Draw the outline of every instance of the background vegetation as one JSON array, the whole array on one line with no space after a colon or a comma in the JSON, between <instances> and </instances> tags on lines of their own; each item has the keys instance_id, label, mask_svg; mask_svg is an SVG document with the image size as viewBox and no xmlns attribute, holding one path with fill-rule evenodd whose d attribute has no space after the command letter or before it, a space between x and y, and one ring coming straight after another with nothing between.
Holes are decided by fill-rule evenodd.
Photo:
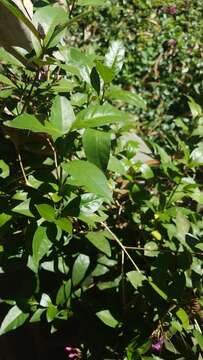
<instances>
[{"instance_id":1,"label":"background vegetation","mask_svg":"<svg viewBox=\"0 0 203 360\"><path fill-rule=\"evenodd\" d=\"M113 1L79 0L66 2L62 8L47 2L36 1L33 23L39 34L34 34L32 26L34 50L27 57L30 65L26 67L1 48L0 53L0 110L1 130L0 159L1 211L0 219L1 301L0 310L3 321L0 326L2 359L19 359L26 355L31 359L105 359L134 360L180 359L201 360L203 349L202 322L202 236L203 232L202 211L203 198L202 191L203 154L202 73L203 64L202 31L203 1L177 1L127 0ZM12 342L16 348L14 353L9 349Z\"/></svg>"}]
</instances>

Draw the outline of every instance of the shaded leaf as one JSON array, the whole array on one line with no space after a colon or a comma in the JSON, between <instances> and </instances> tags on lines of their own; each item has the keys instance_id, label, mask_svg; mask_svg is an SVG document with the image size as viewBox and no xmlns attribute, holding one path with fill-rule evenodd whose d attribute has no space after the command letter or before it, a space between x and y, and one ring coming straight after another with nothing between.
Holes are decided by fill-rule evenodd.
<instances>
[{"instance_id":1,"label":"shaded leaf","mask_svg":"<svg viewBox=\"0 0 203 360\"><path fill-rule=\"evenodd\" d=\"M101 231L97 231L99 232L88 232L88 234L86 236L87 239L98 249L104 253L108 256L110 257L111 255L111 249L109 241L107 240L105 236L105 232Z\"/></svg>"}]
</instances>

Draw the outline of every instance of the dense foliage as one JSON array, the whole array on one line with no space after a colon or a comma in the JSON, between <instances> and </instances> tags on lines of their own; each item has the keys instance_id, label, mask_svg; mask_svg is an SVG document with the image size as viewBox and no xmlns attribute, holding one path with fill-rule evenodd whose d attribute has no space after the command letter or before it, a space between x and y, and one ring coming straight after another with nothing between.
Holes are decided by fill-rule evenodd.
<instances>
[{"instance_id":1,"label":"dense foliage","mask_svg":"<svg viewBox=\"0 0 203 360\"><path fill-rule=\"evenodd\" d=\"M26 329L23 342L31 336L34 342L33 359L117 359L122 360L203 359L202 312L202 241L203 228L202 215L203 137L202 82L203 53L202 38L202 1L179 0L174 3L158 0L122 0L118 1L72 0L62 7L35 0L34 25L39 33L36 37L32 25L34 51L26 56L30 65L26 67L4 50L0 49L0 114L1 126L0 161L1 209L0 220L1 300L0 311L3 320L0 329L1 338L9 341L9 333L12 329L17 338L22 326ZM20 359L25 353L25 349L16 353L15 359Z\"/></svg>"}]
</instances>

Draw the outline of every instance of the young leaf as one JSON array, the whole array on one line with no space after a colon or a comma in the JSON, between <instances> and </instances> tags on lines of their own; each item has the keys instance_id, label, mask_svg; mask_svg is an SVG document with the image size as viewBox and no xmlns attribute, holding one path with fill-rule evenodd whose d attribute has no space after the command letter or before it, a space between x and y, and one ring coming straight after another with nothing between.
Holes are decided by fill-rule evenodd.
<instances>
[{"instance_id":1,"label":"young leaf","mask_svg":"<svg viewBox=\"0 0 203 360\"><path fill-rule=\"evenodd\" d=\"M25 313L23 313L15 304L9 311L5 317L1 325L0 330L0 335L2 335L12 330L14 330L21 326L27 319L29 316L29 314Z\"/></svg>"},{"instance_id":2,"label":"young leaf","mask_svg":"<svg viewBox=\"0 0 203 360\"><path fill-rule=\"evenodd\" d=\"M52 244L49 240L46 233L46 229L45 227L39 226L36 231L34 235L32 244L33 258L36 264L38 265L40 260L44 257L43 256L47 254Z\"/></svg>"},{"instance_id":3,"label":"young leaf","mask_svg":"<svg viewBox=\"0 0 203 360\"><path fill-rule=\"evenodd\" d=\"M99 319L106 325L113 328L116 328L119 323L111 314L109 310L103 310L96 313L96 314Z\"/></svg>"},{"instance_id":4,"label":"young leaf","mask_svg":"<svg viewBox=\"0 0 203 360\"><path fill-rule=\"evenodd\" d=\"M111 42L109 49L106 55L105 56L105 63L108 67L113 69L117 72L119 72L122 68L124 60L125 54L125 49L123 44L122 41L118 40Z\"/></svg>"},{"instance_id":5,"label":"young leaf","mask_svg":"<svg viewBox=\"0 0 203 360\"><path fill-rule=\"evenodd\" d=\"M73 286L77 286L83 279L85 276L87 270L90 264L90 260L89 256L82 254L80 254L76 259L73 266L72 274L72 278Z\"/></svg>"},{"instance_id":6,"label":"young leaf","mask_svg":"<svg viewBox=\"0 0 203 360\"><path fill-rule=\"evenodd\" d=\"M109 157L110 157L111 143L110 134L92 129L88 129L84 132L82 140L85 153L88 161L94 164L100 168L101 170L105 171L108 165Z\"/></svg>"},{"instance_id":7,"label":"young leaf","mask_svg":"<svg viewBox=\"0 0 203 360\"><path fill-rule=\"evenodd\" d=\"M130 118L128 117L130 116L123 112L108 104L103 104L105 105L90 105L88 108L81 111L77 114L76 120L74 124L73 125L73 129L87 128L94 127L102 126L117 122L126 120L126 118Z\"/></svg>"},{"instance_id":8,"label":"young leaf","mask_svg":"<svg viewBox=\"0 0 203 360\"><path fill-rule=\"evenodd\" d=\"M103 198L107 201L111 201L112 197L112 194L109 188L107 180L105 176L101 170L95 165L87 161L79 160L74 160L70 162L63 165L63 169L73 178L68 181L73 185L83 187L88 192L94 193L94 194L98 195Z\"/></svg>"},{"instance_id":9,"label":"young leaf","mask_svg":"<svg viewBox=\"0 0 203 360\"><path fill-rule=\"evenodd\" d=\"M110 257L111 255L111 249L109 241L107 240L105 236L105 232L101 231L96 231L98 232L88 232L88 235L87 233L86 237L94 246L105 254Z\"/></svg>"}]
</instances>

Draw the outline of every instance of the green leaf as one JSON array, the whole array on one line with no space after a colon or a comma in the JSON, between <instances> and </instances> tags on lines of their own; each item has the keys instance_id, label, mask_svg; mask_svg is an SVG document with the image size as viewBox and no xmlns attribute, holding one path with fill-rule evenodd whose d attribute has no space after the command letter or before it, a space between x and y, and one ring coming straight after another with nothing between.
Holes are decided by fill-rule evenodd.
<instances>
[{"instance_id":1,"label":"green leaf","mask_svg":"<svg viewBox=\"0 0 203 360\"><path fill-rule=\"evenodd\" d=\"M69 278L69 280L63 283L59 289L56 296L56 304L62 306L64 306L69 298L71 294L71 281Z\"/></svg>"},{"instance_id":2,"label":"green leaf","mask_svg":"<svg viewBox=\"0 0 203 360\"><path fill-rule=\"evenodd\" d=\"M199 143L197 148L196 148L192 151L190 156L192 164L193 165L200 166L198 165L203 165L203 142Z\"/></svg>"},{"instance_id":3,"label":"green leaf","mask_svg":"<svg viewBox=\"0 0 203 360\"><path fill-rule=\"evenodd\" d=\"M61 133L61 135L68 133L75 120L75 116L70 102L63 96L56 96L53 103L51 110L51 114L50 121L51 125Z\"/></svg>"},{"instance_id":4,"label":"green leaf","mask_svg":"<svg viewBox=\"0 0 203 360\"><path fill-rule=\"evenodd\" d=\"M124 60L125 54L125 49L123 44L122 41L118 40L114 41L112 41L109 48L107 53L105 56L105 63L108 67L113 69L117 72L119 72L122 68Z\"/></svg>"},{"instance_id":5,"label":"green leaf","mask_svg":"<svg viewBox=\"0 0 203 360\"><path fill-rule=\"evenodd\" d=\"M3 161L5 160L0 160L0 177L5 178L9 176L10 171L9 166Z\"/></svg>"},{"instance_id":6,"label":"green leaf","mask_svg":"<svg viewBox=\"0 0 203 360\"><path fill-rule=\"evenodd\" d=\"M60 218L55 220L55 224L62 230L68 233L72 233L72 224L70 220L64 217Z\"/></svg>"},{"instance_id":7,"label":"green leaf","mask_svg":"<svg viewBox=\"0 0 203 360\"><path fill-rule=\"evenodd\" d=\"M126 275L128 279L135 289L136 289L141 286L142 286L142 283L146 278L143 274L138 271L131 271L126 274Z\"/></svg>"},{"instance_id":8,"label":"green leaf","mask_svg":"<svg viewBox=\"0 0 203 360\"><path fill-rule=\"evenodd\" d=\"M50 222L54 222L55 220L55 211L53 207L47 204L38 204L40 205L35 205L35 206L37 209L41 217L46 220Z\"/></svg>"},{"instance_id":9,"label":"green leaf","mask_svg":"<svg viewBox=\"0 0 203 360\"><path fill-rule=\"evenodd\" d=\"M76 120L74 124L73 125L73 129L87 128L108 125L112 123L116 123L117 122L126 120L130 116L125 113L108 104L103 104L105 105L90 105L88 108L81 111L77 114Z\"/></svg>"},{"instance_id":10,"label":"green leaf","mask_svg":"<svg viewBox=\"0 0 203 360\"><path fill-rule=\"evenodd\" d=\"M118 86L111 86L109 90L106 92L106 96L110 99L120 101L122 101L131 105L133 105L139 108L146 110L146 104L144 100L138 95L135 93L129 91L123 90Z\"/></svg>"},{"instance_id":11,"label":"green leaf","mask_svg":"<svg viewBox=\"0 0 203 360\"><path fill-rule=\"evenodd\" d=\"M28 199L22 202L18 205L12 209L12 211L25 216L29 217L33 217L35 216L31 213L30 208L30 199Z\"/></svg>"},{"instance_id":12,"label":"green leaf","mask_svg":"<svg viewBox=\"0 0 203 360\"><path fill-rule=\"evenodd\" d=\"M72 278L73 286L77 286L84 278L88 268L90 264L90 260L89 256L82 254L80 254L76 259L73 266L72 274Z\"/></svg>"},{"instance_id":13,"label":"green leaf","mask_svg":"<svg viewBox=\"0 0 203 360\"><path fill-rule=\"evenodd\" d=\"M5 124L7 126L19 129L25 130L29 130L33 132L45 132L45 128L44 127L34 115L32 115L24 113L24 114L18 116L14 119L11 121L6 121Z\"/></svg>"},{"instance_id":14,"label":"green leaf","mask_svg":"<svg viewBox=\"0 0 203 360\"><path fill-rule=\"evenodd\" d=\"M96 314L99 319L106 325L113 328L116 328L119 323L111 314L109 310L103 310L96 313Z\"/></svg>"},{"instance_id":15,"label":"green leaf","mask_svg":"<svg viewBox=\"0 0 203 360\"><path fill-rule=\"evenodd\" d=\"M27 319L29 316L29 314L25 313L23 313L15 304L9 311L1 324L0 331L0 335L2 335L12 330L14 330L21 326Z\"/></svg>"},{"instance_id":16,"label":"green leaf","mask_svg":"<svg viewBox=\"0 0 203 360\"><path fill-rule=\"evenodd\" d=\"M101 198L94 194L91 193L81 194L80 209L80 214L88 215L92 214L98 210L101 206L103 201L102 200Z\"/></svg>"},{"instance_id":17,"label":"green leaf","mask_svg":"<svg viewBox=\"0 0 203 360\"><path fill-rule=\"evenodd\" d=\"M0 227L1 227L5 224L10 220L12 216L8 214L4 213L1 213L0 216Z\"/></svg>"},{"instance_id":18,"label":"green leaf","mask_svg":"<svg viewBox=\"0 0 203 360\"><path fill-rule=\"evenodd\" d=\"M46 312L46 318L48 323L53 321L55 318L57 314L58 310L56 306L52 304L49 304L49 305Z\"/></svg>"},{"instance_id":19,"label":"green leaf","mask_svg":"<svg viewBox=\"0 0 203 360\"><path fill-rule=\"evenodd\" d=\"M109 83L114 79L115 75L114 71L107 66L103 64L99 61L96 61L96 68L98 72L105 84L108 84Z\"/></svg>"},{"instance_id":20,"label":"green leaf","mask_svg":"<svg viewBox=\"0 0 203 360\"><path fill-rule=\"evenodd\" d=\"M203 336L199 331L195 329L193 332L193 334L198 343L200 347L201 351L203 351Z\"/></svg>"},{"instance_id":21,"label":"green leaf","mask_svg":"<svg viewBox=\"0 0 203 360\"><path fill-rule=\"evenodd\" d=\"M10 86L15 87L15 84L6 76L2 74L0 74L0 83L6 84L6 85Z\"/></svg>"},{"instance_id":22,"label":"green leaf","mask_svg":"<svg viewBox=\"0 0 203 360\"><path fill-rule=\"evenodd\" d=\"M37 28L40 23L40 26L42 30L44 40L43 43L44 47L49 48L54 46L59 43L63 35L62 31L58 36L54 36L54 32L57 26L58 25L62 24L66 21L67 17L67 15L65 11L62 7L55 7L51 6L47 5L49 6L44 6L37 9L34 14L33 18L33 22ZM33 43L35 50L39 56L39 50L38 45L33 38Z\"/></svg>"},{"instance_id":23,"label":"green leaf","mask_svg":"<svg viewBox=\"0 0 203 360\"><path fill-rule=\"evenodd\" d=\"M41 319L42 314L46 311L46 309L42 309L40 308L36 310L30 319L30 321L28 322L32 323L39 322Z\"/></svg>"},{"instance_id":24,"label":"green leaf","mask_svg":"<svg viewBox=\"0 0 203 360\"><path fill-rule=\"evenodd\" d=\"M80 78L90 84L91 83L90 76L91 70L94 65L94 64L90 56L88 56L85 54L80 50L76 48L70 48L68 52L67 51L65 55L63 52L66 62L67 65L72 65L75 67L75 71L72 67L72 71L73 69L75 73L75 75L79 75Z\"/></svg>"},{"instance_id":25,"label":"green leaf","mask_svg":"<svg viewBox=\"0 0 203 360\"><path fill-rule=\"evenodd\" d=\"M96 67L93 67L91 72L90 75L91 84L94 89L97 93L98 97L100 94L100 87L101 87L99 74L98 73Z\"/></svg>"},{"instance_id":26,"label":"green leaf","mask_svg":"<svg viewBox=\"0 0 203 360\"><path fill-rule=\"evenodd\" d=\"M179 308L177 312L176 313L177 316L181 321L184 329L187 330L190 326L189 318L186 312L183 308Z\"/></svg>"},{"instance_id":27,"label":"green leaf","mask_svg":"<svg viewBox=\"0 0 203 360\"><path fill-rule=\"evenodd\" d=\"M87 161L79 160L73 160L68 163L63 165L63 169L73 178L68 182L75 186L79 186L83 187L87 191L95 194L105 199L106 200L111 201L112 197L112 194L108 186L108 183L106 178L102 171L96 166L92 164Z\"/></svg>"},{"instance_id":28,"label":"green leaf","mask_svg":"<svg viewBox=\"0 0 203 360\"><path fill-rule=\"evenodd\" d=\"M159 252L156 250L158 250L158 246L157 246L156 242L150 241L151 242L147 242L144 247L144 255L149 257L153 257L158 255Z\"/></svg>"},{"instance_id":29,"label":"green leaf","mask_svg":"<svg viewBox=\"0 0 203 360\"><path fill-rule=\"evenodd\" d=\"M185 215L179 211L177 211L176 220L175 218L176 226L176 235L175 235L180 241L184 241L185 239L186 234L189 232L190 227L190 223L187 219Z\"/></svg>"},{"instance_id":30,"label":"green leaf","mask_svg":"<svg viewBox=\"0 0 203 360\"><path fill-rule=\"evenodd\" d=\"M83 6L104 6L105 4L105 0L78 0L78 5Z\"/></svg>"},{"instance_id":31,"label":"green leaf","mask_svg":"<svg viewBox=\"0 0 203 360\"><path fill-rule=\"evenodd\" d=\"M88 235L87 233L86 237L94 246L105 254L110 257L111 255L111 249L109 241L107 240L105 236L105 232L103 231L99 231L97 232L88 232Z\"/></svg>"},{"instance_id":32,"label":"green leaf","mask_svg":"<svg viewBox=\"0 0 203 360\"><path fill-rule=\"evenodd\" d=\"M48 294L44 293L43 292L41 298L40 302L40 306L47 308L52 302L51 299Z\"/></svg>"},{"instance_id":33,"label":"green leaf","mask_svg":"<svg viewBox=\"0 0 203 360\"><path fill-rule=\"evenodd\" d=\"M194 119L196 117L198 116L201 116L202 114L202 110L200 105L196 103L192 97L188 96L189 100L188 104L190 108L190 110Z\"/></svg>"},{"instance_id":34,"label":"green leaf","mask_svg":"<svg viewBox=\"0 0 203 360\"><path fill-rule=\"evenodd\" d=\"M151 287L165 300L168 300L168 296L157 286L154 282L149 279L148 280L148 281Z\"/></svg>"},{"instance_id":35,"label":"green leaf","mask_svg":"<svg viewBox=\"0 0 203 360\"><path fill-rule=\"evenodd\" d=\"M41 226L39 226L36 231L34 235L32 244L33 258L36 264L38 265L40 260L47 254L52 244L49 240L46 233L46 228Z\"/></svg>"},{"instance_id":36,"label":"green leaf","mask_svg":"<svg viewBox=\"0 0 203 360\"><path fill-rule=\"evenodd\" d=\"M111 134L92 129L86 129L86 130L83 135L82 140L85 153L88 161L94 164L100 168L101 170L105 171L107 168L110 155L111 145L111 140L110 135Z\"/></svg>"}]
</instances>

